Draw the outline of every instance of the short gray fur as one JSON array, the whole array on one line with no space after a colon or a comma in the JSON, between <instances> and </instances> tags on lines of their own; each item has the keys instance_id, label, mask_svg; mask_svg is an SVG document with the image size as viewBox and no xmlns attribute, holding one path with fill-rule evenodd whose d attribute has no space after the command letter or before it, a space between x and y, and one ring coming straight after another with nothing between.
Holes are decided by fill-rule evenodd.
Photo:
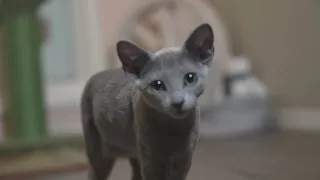
<instances>
[{"instance_id":1,"label":"short gray fur","mask_svg":"<svg viewBox=\"0 0 320 180\"><path fill-rule=\"evenodd\" d=\"M123 68L102 71L92 76L88 82L84 90L81 103L82 120L87 154L91 168L90 178L94 180L103 180L107 179L117 158L128 158L132 168L132 180L185 180L191 165L192 155L199 138L199 125L200 115L197 100L204 90L205 83L214 53L213 43L214 39L212 28L207 24L202 24L192 32L181 48L166 48L154 53L148 52L128 41L118 41L117 46L117 52Z\"/></svg>"}]
</instances>

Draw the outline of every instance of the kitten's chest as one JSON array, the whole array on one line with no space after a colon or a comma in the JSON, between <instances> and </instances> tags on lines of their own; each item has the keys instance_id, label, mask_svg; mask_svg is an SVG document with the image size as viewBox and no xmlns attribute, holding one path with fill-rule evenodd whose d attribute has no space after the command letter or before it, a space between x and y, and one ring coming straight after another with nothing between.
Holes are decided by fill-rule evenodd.
<instances>
[{"instance_id":1,"label":"kitten's chest","mask_svg":"<svg viewBox=\"0 0 320 180\"><path fill-rule=\"evenodd\" d=\"M172 156L176 154L192 152L197 144L199 138L198 129L198 120L196 114L191 114L189 118L183 119L179 122L172 122L172 119L166 119L160 115L154 112L150 111L142 114L140 110L139 114L135 114L136 119L135 123L137 136L137 140L145 152L153 152L153 154L165 154L169 156Z\"/></svg>"}]
</instances>

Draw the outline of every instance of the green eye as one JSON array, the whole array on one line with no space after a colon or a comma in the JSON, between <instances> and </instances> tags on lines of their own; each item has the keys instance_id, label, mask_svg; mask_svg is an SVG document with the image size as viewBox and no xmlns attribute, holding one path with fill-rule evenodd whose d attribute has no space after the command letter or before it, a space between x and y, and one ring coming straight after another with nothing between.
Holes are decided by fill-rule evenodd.
<instances>
[{"instance_id":1,"label":"green eye","mask_svg":"<svg viewBox=\"0 0 320 180\"><path fill-rule=\"evenodd\" d=\"M196 83L198 79L197 80L197 75L194 73L187 73L184 78L184 83L185 85L194 84Z\"/></svg>"},{"instance_id":2,"label":"green eye","mask_svg":"<svg viewBox=\"0 0 320 180\"><path fill-rule=\"evenodd\" d=\"M150 83L150 87L154 89L155 90L159 91L160 90L165 90L166 88L163 82L159 80L156 80Z\"/></svg>"}]
</instances>

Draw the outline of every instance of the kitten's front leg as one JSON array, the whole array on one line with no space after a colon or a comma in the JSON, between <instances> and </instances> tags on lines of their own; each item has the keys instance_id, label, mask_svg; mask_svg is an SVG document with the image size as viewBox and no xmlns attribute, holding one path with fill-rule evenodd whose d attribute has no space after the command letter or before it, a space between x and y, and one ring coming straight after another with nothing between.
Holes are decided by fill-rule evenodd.
<instances>
[{"instance_id":1,"label":"kitten's front leg","mask_svg":"<svg viewBox=\"0 0 320 180\"><path fill-rule=\"evenodd\" d=\"M167 180L168 178L168 167L165 165L168 164L169 159L165 157L160 153L159 152L151 151L149 146L145 144L139 144L139 158L141 170L141 174L143 178L143 180Z\"/></svg>"},{"instance_id":2,"label":"kitten's front leg","mask_svg":"<svg viewBox=\"0 0 320 180\"><path fill-rule=\"evenodd\" d=\"M169 170L170 168L169 176L168 180L185 180L187 176L191 166L192 160L192 152L184 152L171 157L170 161Z\"/></svg>"},{"instance_id":3,"label":"kitten's front leg","mask_svg":"<svg viewBox=\"0 0 320 180\"><path fill-rule=\"evenodd\" d=\"M143 180L185 180L187 176L191 166L193 153L190 151L177 152L176 154L171 156L167 154L166 155L156 151L152 151L147 147L140 147L140 161L141 169Z\"/></svg>"},{"instance_id":4,"label":"kitten's front leg","mask_svg":"<svg viewBox=\"0 0 320 180\"><path fill-rule=\"evenodd\" d=\"M142 180L141 169L139 160L136 158L130 158L129 160L132 170L132 180Z\"/></svg>"},{"instance_id":5,"label":"kitten's front leg","mask_svg":"<svg viewBox=\"0 0 320 180\"><path fill-rule=\"evenodd\" d=\"M169 164L165 160L160 158L150 157L149 158L144 157L141 161L142 174L143 180L168 180L169 176L167 175L169 175L168 170L169 172L168 166L165 164Z\"/></svg>"},{"instance_id":6,"label":"kitten's front leg","mask_svg":"<svg viewBox=\"0 0 320 180\"><path fill-rule=\"evenodd\" d=\"M167 157L151 157L153 156L146 158L145 156L142 160L142 172L143 180L185 180L188 174L191 164L192 155L188 153L186 154L182 154L177 156Z\"/></svg>"}]
</instances>

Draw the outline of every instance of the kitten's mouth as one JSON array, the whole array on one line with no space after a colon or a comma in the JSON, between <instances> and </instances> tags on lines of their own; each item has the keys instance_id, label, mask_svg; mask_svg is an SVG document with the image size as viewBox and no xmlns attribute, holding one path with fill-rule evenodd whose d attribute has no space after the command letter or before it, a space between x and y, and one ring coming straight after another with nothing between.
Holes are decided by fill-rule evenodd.
<instances>
[{"instance_id":1,"label":"kitten's mouth","mask_svg":"<svg viewBox=\"0 0 320 180\"><path fill-rule=\"evenodd\" d=\"M172 109L170 113L175 117L180 118L182 118L186 116L189 112L188 110L178 109Z\"/></svg>"}]
</instances>

